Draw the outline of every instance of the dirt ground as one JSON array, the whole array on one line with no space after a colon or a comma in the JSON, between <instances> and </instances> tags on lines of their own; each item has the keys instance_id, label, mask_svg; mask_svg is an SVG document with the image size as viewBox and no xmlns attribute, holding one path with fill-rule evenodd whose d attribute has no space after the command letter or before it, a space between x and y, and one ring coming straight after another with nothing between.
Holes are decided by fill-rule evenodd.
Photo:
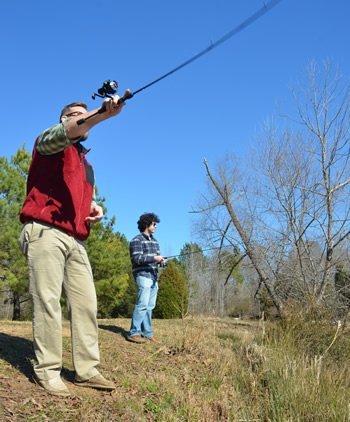
<instances>
[{"instance_id":1,"label":"dirt ground","mask_svg":"<svg viewBox=\"0 0 350 422\"><path fill-rule=\"evenodd\" d=\"M48 394L34 382L32 367L34 356L32 348L32 328L30 322L20 322L0 321L0 421L62 421L167 420L205 420L212 417L216 419L224 407L230 392L221 390L225 378L216 376L221 370L217 363L221 365L228 361L232 340L238 336L241 340L245 338L249 341L252 337L253 325L233 320L205 319L154 321L155 330L162 343L156 344L150 343L139 345L127 342L125 338L130 321L126 319L99 320L99 334L101 358L100 372L116 383L117 388L112 394L73 385L74 375L71 357L70 331L68 322L63 323L63 362L62 377L72 394L70 398L60 398ZM227 342L228 348L222 347Z\"/></svg>"}]
</instances>

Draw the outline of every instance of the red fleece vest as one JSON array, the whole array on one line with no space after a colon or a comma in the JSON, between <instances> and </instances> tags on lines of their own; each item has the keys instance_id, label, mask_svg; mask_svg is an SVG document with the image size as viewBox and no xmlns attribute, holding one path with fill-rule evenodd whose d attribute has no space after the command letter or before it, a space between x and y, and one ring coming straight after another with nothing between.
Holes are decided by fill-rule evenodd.
<instances>
[{"instance_id":1,"label":"red fleece vest","mask_svg":"<svg viewBox=\"0 0 350 422\"><path fill-rule=\"evenodd\" d=\"M90 210L93 192L93 175L92 169L85 158L85 153L79 145L75 144L66 148L61 152L51 155L40 155L34 147L32 162L29 171L27 183L27 195L20 214L20 219L22 223L33 220L51 225L60 229L80 240L84 240L88 237L90 230L89 226L85 221L86 217L90 214Z\"/></svg>"}]
</instances>

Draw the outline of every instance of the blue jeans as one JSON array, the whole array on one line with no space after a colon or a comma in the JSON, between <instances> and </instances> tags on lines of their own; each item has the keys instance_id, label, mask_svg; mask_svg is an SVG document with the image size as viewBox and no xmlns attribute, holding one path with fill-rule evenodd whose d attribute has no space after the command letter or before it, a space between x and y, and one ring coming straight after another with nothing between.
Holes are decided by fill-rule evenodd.
<instances>
[{"instance_id":1,"label":"blue jeans","mask_svg":"<svg viewBox=\"0 0 350 422\"><path fill-rule=\"evenodd\" d=\"M129 334L130 336L141 335L148 338L152 338L153 334L152 323L152 310L155 308L158 289L158 285L157 281L147 277L141 276L136 276L136 283L138 288L136 305L135 306L132 317L130 333Z\"/></svg>"}]
</instances>

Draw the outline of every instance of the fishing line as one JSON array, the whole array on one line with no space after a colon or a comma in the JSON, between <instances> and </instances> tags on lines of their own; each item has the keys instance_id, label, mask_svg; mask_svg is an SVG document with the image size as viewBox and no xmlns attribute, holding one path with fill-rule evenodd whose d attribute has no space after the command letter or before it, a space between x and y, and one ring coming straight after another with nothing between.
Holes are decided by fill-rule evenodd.
<instances>
[{"instance_id":1,"label":"fishing line","mask_svg":"<svg viewBox=\"0 0 350 422\"><path fill-rule=\"evenodd\" d=\"M234 28L225 34L220 38L201 51L179 65L162 75L138 89L133 92L129 89L125 91L123 96L119 98L118 102L123 103L132 98L139 93L164 79L197 60L233 37L273 9L276 5L283 0L272 0L266 3L254 13ZM104 98L111 98L117 91L119 83L114 80L106 80L98 91L92 95L93 100L97 97ZM84 123L89 119L97 114L102 114L105 110L105 105L102 105L102 107L94 113L85 118L78 120L76 124L80 125Z\"/></svg>"},{"instance_id":2,"label":"fishing line","mask_svg":"<svg viewBox=\"0 0 350 422\"><path fill-rule=\"evenodd\" d=\"M199 250L182 253L175 255L164 257L166 259L170 259L182 256L193 255L191 254L202 253L208 251L216 250L221 249L224 251L225 251L225 246L223 247L212 247L203 249L199 249Z\"/></svg>"},{"instance_id":3,"label":"fishing line","mask_svg":"<svg viewBox=\"0 0 350 422\"><path fill-rule=\"evenodd\" d=\"M181 69L186 66L195 61L231 38L252 24L261 17L272 9L279 3L283 0L272 0L266 4L256 11L256 12L246 19L236 27L228 32L216 41L204 49L173 69L164 74L156 79L133 92L133 96L155 84Z\"/></svg>"}]
</instances>

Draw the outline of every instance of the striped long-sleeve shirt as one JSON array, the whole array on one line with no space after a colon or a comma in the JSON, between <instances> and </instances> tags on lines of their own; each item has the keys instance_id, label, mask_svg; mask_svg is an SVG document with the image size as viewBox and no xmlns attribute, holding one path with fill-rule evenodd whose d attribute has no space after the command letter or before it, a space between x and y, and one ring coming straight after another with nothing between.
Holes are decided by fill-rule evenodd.
<instances>
[{"instance_id":1,"label":"striped long-sleeve shirt","mask_svg":"<svg viewBox=\"0 0 350 422\"><path fill-rule=\"evenodd\" d=\"M130 245L130 255L132 264L132 268L134 277L138 276L138 275L147 277L156 280L158 273L158 265L155 261L153 256L160 255L160 250L159 245L156 239L151 235L149 236L144 233L140 233L131 240Z\"/></svg>"},{"instance_id":2,"label":"striped long-sleeve shirt","mask_svg":"<svg viewBox=\"0 0 350 422\"><path fill-rule=\"evenodd\" d=\"M36 149L40 154L45 155L51 155L59 152L64 150L64 149L72 144L67 136L64 125L61 122L43 131L36 141Z\"/></svg>"}]
</instances>

